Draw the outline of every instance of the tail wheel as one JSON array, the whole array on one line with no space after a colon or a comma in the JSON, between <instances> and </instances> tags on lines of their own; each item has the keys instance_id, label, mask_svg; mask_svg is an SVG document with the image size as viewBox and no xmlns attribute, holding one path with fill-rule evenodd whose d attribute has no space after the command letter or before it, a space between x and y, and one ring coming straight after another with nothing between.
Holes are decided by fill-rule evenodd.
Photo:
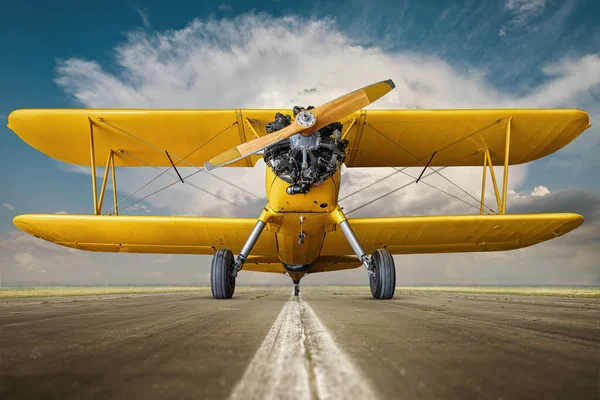
<instances>
[{"instance_id":1,"label":"tail wheel","mask_svg":"<svg viewBox=\"0 0 600 400\"><path fill-rule=\"evenodd\" d=\"M370 285L372 296L376 299L392 299L395 290L396 276L394 260L390 252L384 249L378 249L373 254L371 259L373 266L373 273L370 278Z\"/></svg>"},{"instance_id":2,"label":"tail wheel","mask_svg":"<svg viewBox=\"0 0 600 400\"><path fill-rule=\"evenodd\" d=\"M212 294L215 299L229 299L232 297L235 290L235 278L232 274L234 266L234 257L232 251L228 249L219 249L213 258L211 268L211 286Z\"/></svg>"}]
</instances>

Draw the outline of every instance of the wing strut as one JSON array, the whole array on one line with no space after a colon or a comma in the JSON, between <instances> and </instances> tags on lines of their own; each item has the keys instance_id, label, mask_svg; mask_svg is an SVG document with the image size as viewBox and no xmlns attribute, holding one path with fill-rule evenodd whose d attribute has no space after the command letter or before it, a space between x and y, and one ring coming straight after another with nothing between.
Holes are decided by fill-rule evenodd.
<instances>
[{"instance_id":1,"label":"wing strut","mask_svg":"<svg viewBox=\"0 0 600 400\"><path fill-rule=\"evenodd\" d=\"M242 208L247 208L211 192L199 186L194 184L187 179L205 170L199 169L194 172L183 177L182 179L185 179L185 183L199 190L216 198L227 202L235 206ZM144 200L180 182L179 179L137 200L126 205L122 209L128 208L139 202ZM159 175L143 185L118 203L120 204L140 191L154 181L159 177L168 172L168 169L164 169ZM152 165L139 158L133 156L121 149L121 155L129 157L154 169L160 170L160 168ZM170 176L174 176L173 174L169 174Z\"/></svg>"},{"instance_id":2,"label":"wing strut","mask_svg":"<svg viewBox=\"0 0 600 400\"><path fill-rule=\"evenodd\" d=\"M506 199L507 194L508 174L509 155L510 145L510 138L512 118L510 118L507 123L506 128L505 135L506 139L505 144L505 154L504 167L503 186L502 205L501 214L506 214L506 204L507 206Z\"/></svg>"},{"instance_id":3,"label":"wing strut","mask_svg":"<svg viewBox=\"0 0 600 400\"><path fill-rule=\"evenodd\" d=\"M414 181L399 188L393 190L351 211L352 212L382 198L387 196L413 183L418 182L422 179L424 173L431 163L436 154L446 150L460 142L493 126L503 121L503 119L498 119L493 122L488 124L465 135L446 146L433 152L433 153L419 177ZM485 207L492 213L497 213L484 205L483 200L478 199L467 191L439 172L443 168L439 168L436 173L480 204L475 206L445 191L430 184L426 184L464 203L481 210ZM411 166L407 166L400 169L392 166L396 171L340 199L341 201L374 185L398 173L402 173L414 179L416 179L411 175L403 171ZM369 123L363 123L378 133L410 156L415 159L415 165L424 160L424 158L420 159L406 149ZM513 118L509 118L507 122L507 142L505 152L505 176L507 180L508 174L508 154L510 139L510 124ZM465 158L481 152L482 148L466 155L447 165L450 166L459 162ZM498 199L498 209L501 214L505 212L505 203L503 211L503 206ZM484 160L489 158L491 166L491 159L488 148L484 153ZM358 150L360 154L376 159L376 157ZM497 197L499 199L495 182L495 176L491 170ZM506 180L503 195L506 196ZM432 168L433 172L437 170ZM503 203L506 202L504 197Z\"/></svg>"},{"instance_id":4,"label":"wing strut","mask_svg":"<svg viewBox=\"0 0 600 400\"><path fill-rule=\"evenodd\" d=\"M488 208L490 212L495 214L496 212L490 208L485 206L484 200L485 196L486 167L489 167L498 206L499 214L504 215L506 211L507 202L506 201L508 180L508 174L510 143L510 135L512 118L509 118L505 128L505 153L502 198L500 197L489 150L485 148L484 157L481 200L479 200L445 176L439 172L448 166L436 170L432 168L433 172L424 176L423 175L438 151L434 151L427 164L421 173L417 179L403 170L409 167L399 169L395 167L392 168L414 179L413 181L392 190L346 213L349 214L363 208L408 186L436 173L449 182L480 203L478 207L426 182L423 182L431 187L448 195L466 204L479 210L480 215L484 213L484 208ZM396 173L392 173L351 194L339 200L341 201L395 174ZM473 155L473 152L466 156L462 157L451 164L456 164L463 158ZM376 158L363 152L359 151L362 154L374 158ZM392 140L388 138L393 143L402 148L402 147ZM472 133L459 140L472 136ZM371 128L379 132L378 130L371 126ZM475 132L480 132L483 128ZM455 140L454 144L459 142ZM446 146L443 150L450 146ZM481 152L479 150L474 153Z\"/></svg>"},{"instance_id":5,"label":"wing strut","mask_svg":"<svg viewBox=\"0 0 600 400\"><path fill-rule=\"evenodd\" d=\"M480 214L482 214L484 205L486 177L486 168L489 167L491 177L493 182L494 192L500 214L505 214L507 204L506 200L507 192L508 174L510 143L510 135L511 133L512 117L507 122L505 129L505 153L504 168L503 183L502 198L500 197L495 174L490 154L488 149L485 150L484 159L482 183L482 189Z\"/></svg>"},{"instance_id":6,"label":"wing strut","mask_svg":"<svg viewBox=\"0 0 600 400\"><path fill-rule=\"evenodd\" d=\"M157 151L164 152L167 156L179 179L177 182L187 183L210 195L239 207L243 207L226 199L216 195L198 186L194 185L189 182L184 182L184 178L179 172L176 167L179 163L184 163L196 169L197 171L186 176L185 178L191 177L197 173L202 172L231 186L257 199L260 197L235 184L210 173L203 167L199 167L185 159L210 142L214 140L230 128L237 124L237 121L226 127L210 139L199 146L183 157L172 155L178 160L174 163L171 156L166 149L162 149L147 141L109 122L103 118L98 118L98 122L112 130L130 137L140 142ZM113 210L117 210L119 205L137 193L164 174L168 172L168 167L154 178L147 182L120 201L103 214L110 214ZM95 172L95 165L94 142L93 131L94 121L88 117L90 124L90 144L92 156L91 165ZM128 208L141 201L173 185L172 183L144 197L122 207L121 210ZM96 191L96 178L94 173L92 175L94 194L94 208L96 214L100 214L101 210L98 206ZM119 150L120 155L125 155L148 166L154 167L151 164L129 154L123 150ZM108 172L108 168L105 172L105 181ZM103 198L103 190L100 197Z\"/></svg>"},{"instance_id":7,"label":"wing strut","mask_svg":"<svg viewBox=\"0 0 600 400\"><path fill-rule=\"evenodd\" d=\"M187 158L218 137L229 129L237 124L237 121L222 129L222 130L210 139L200 145L183 157L180 157L174 154L171 155L178 160L174 164L171 160L171 165L179 165L180 163L184 163L191 167L195 168L196 170L201 171L208 175L225 183L253 197L259 199L260 197L224 179L210 173L203 167L199 167L191 162L187 161ZM98 118L98 121L115 131L137 140L151 148L162 153L167 149L162 149L147 141L107 121L103 118ZM149 165L151 164L147 163L145 164Z\"/></svg>"},{"instance_id":8,"label":"wing strut","mask_svg":"<svg viewBox=\"0 0 600 400\"><path fill-rule=\"evenodd\" d=\"M100 215L101 213L108 176L109 169L112 169L112 180L114 204L113 208L115 211L115 215L118 215L118 210L115 167L114 162L114 152L111 148L108 155L99 199L97 195L97 189L95 145L93 127L93 122L88 117L89 123L90 149L90 161L92 172L92 187L94 202L93 201L95 215Z\"/></svg>"}]
</instances>

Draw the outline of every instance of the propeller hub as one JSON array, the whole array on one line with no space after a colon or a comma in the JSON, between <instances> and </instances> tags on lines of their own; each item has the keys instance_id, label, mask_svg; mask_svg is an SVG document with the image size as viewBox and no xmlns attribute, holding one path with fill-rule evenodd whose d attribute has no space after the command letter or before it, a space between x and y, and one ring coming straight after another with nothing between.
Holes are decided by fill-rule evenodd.
<instances>
[{"instance_id":1,"label":"propeller hub","mask_svg":"<svg viewBox=\"0 0 600 400\"><path fill-rule=\"evenodd\" d=\"M310 127L316 124L317 119L315 115L309 111L300 111L296 116L296 121L300 126L305 127Z\"/></svg>"}]
</instances>

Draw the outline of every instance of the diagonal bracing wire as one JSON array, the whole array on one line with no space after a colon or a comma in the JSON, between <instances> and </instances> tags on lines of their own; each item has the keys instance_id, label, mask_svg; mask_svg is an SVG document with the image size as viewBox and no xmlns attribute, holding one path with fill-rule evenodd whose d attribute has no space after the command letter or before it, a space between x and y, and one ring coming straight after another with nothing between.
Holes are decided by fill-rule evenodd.
<instances>
[{"instance_id":1,"label":"diagonal bracing wire","mask_svg":"<svg viewBox=\"0 0 600 400\"><path fill-rule=\"evenodd\" d=\"M485 130L501 122L503 119L499 119L463 136L433 153L436 154L441 152L472 136ZM393 144L415 159L413 166L424 160L426 157L420 159L395 141L390 138L371 124L365 122L366 125L378 133ZM482 203L482 200L478 199L451 180L439 172L435 172L439 175L460 190L476 201L481 205L488 209L491 213L495 213L495 211ZM372 186L375 184L396 174L397 173L393 173L367 186L368 187ZM400 170L396 167L392 167L398 172L402 172L409 167L405 167ZM344 197L344 199L349 197L365 189L361 189L353 193ZM451 164L454 164L466 157L472 155L469 154ZM359 150L358 151L362 154L375 158ZM429 166L434 172L436 170Z\"/></svg>"},{"instance_id":2,"label":"diagonal bracing wire","mask_svg":"<svg viewBox=\"0 0 600 400\"><path fill-rule=\"evenodd\" d=\"M503 120L499 119L462 137L440 149L434 152L434 154L439 153L472 136L484 130L501 122ZM402 146L374 127L370 124L367 124L370 128L374 130L382 136L405 152L415 159L416 164L424 159L418 159L417 157ZM437 174L439 175L457 188L482 205L482 201L478 199L469 193L457 184L442 174L438 172ZM493 212L492 209L484 205L488 209Z\"/></svg>"},{"instance_id":3,"label":"diagonal bracing wire","mask_svg":"<svg viewBox=\"0 0 600 400\"><path fill-rule=\"evenodd\" d=\"M167 185L141 198L133 202L128 204L120 209L120 210L124 210L160 192L180 182L180 180L179 179ZM183 178L184 180L202 171L199 170L187 175ZM240 207L245 208L247 207L244 207L226 200L227 201L231 204ZM259 216L259 214L254 212L254 216ZM214 196L219 197L217 196L212 194L212 193L208 193ZM198 186L193 185L196 187Z\"/></svg>"},{"instance_id":4,"label":"diagonal bracing wire","mask_svg":"<svg viewBox=\"0 0 600 400\"><path fill-rule=\"evenodd\" d=\"M418 181L449 196L466 204L479 210L479 206L476 206L448 192L429 183L424 181L424 179L436 173L441 175L440 171L459 162L463 159L473 154L471 153L458 159L451 163L450 165L439 168L436 170L432 168L433 172L420 177L420 180L411 175L403 171L409 167L405 167L401 169L394 167L391 167L398 172L408 176L414 180L404 185L374 199L360 206L355 208L345 214L349 214L367 206L400 190L405 188ZM375 157L366 153L359 151L360 153L364 155L375 159ZM495 213L494 211L490 209L491 213ZM481 202L477 199L478 203Z\"/></svg>"},{"instance_id":5,"label":"diagonal bracing wire","mask_svg":"<svg viewBox=\"0 0 600 400\"><path fill-rule=\"evenodd\" d=\"M413 179L412 181L384 194L345 213L347 215L365 207L394 193L411 185L414 183L417 183L418 178L415 177L405 172L398 170ZM422 176L420 182L421 182L430 187L437 190L478 210L479 210L479 206L474 205L452 194L426 182L423 179L432 175L448 167L447 165L436 170L432 168L434 171Z\"/></svg>"},{"instance_id":6,"label":"diagonal bracing wire","mask_svg":"<svg viewBox=\"0 0 600 400\"><path fill-rule=\"evenodd\" d=\"M153 195L158 193L180 182L178 179L177 181L176 181L157 190L135 201L128 204L120 209L120 211L121 211L130 207L152 196ZM195 172L185 176L184 179L186 179L200 172L201 171L195 171Z\"/></svg>"},{"instance_id":7,"label":"diagonal bracing wire","mask_svg":"<svg viewBox=\"0 0 600 400\"><path fill-rule=\"evenodd\" d=\"M346 216L373 203L382 199L394 193L411 185L416 182L416 177L414 180L401 186L390 191L355 208L348 212L345 212ZM434 174L435 174L435 169L434 172L430 172L430 173L422 177L425 178ZM439 169L440 171L448 167L444 166Z\"/></svg>"},{"instance_id":8,"label":"diagonal bracing wire","mask_svg":"<svg viewBox=\"0 0 600 400\"><path fill-rule=\"evenodd\" d=\"M223 197L218 196L218 195L208 191L205 189L191 182L184 180L184 183L189 185L195 188L216 198L227 202L233 205L243 208L245 207L229 200ZM155 169L160 170L160 168L152 165L141 159L137 157L135 157L124 151L121 151L121 154L131 158L148 166ZM193 174L186 176L186 178L195 174L196 173L203 172L203 170L198 170ZM175 174L169 173L170 176L175 177ZM169 170L168 168L163 171L163 173ZM128 205L122 209L130 206Z\"/></svg>"},{"instance_id":9,"label":"diagonal bracing wire","mask_svg":"<svg viewBox=\"0 0 600 400\"><path fill-rule=\"evenodd\" d=\"M172 165L174 166L182 162L197 169L197 170L194 174L188 175L188 177L200 172L203 172L247 194L256 198L260 198L259 197L228 181L215 175L208 173L203 167L199 167L192 163L186 160L190 156L197 151L218 137L223 133L238 123L235 122L226 127L210 139L197 147L182 158L175 155L172 156L179 160ZM99 121L124 134L158 151L163 152L164 150L145 140L117 126L110 123L102 118L100 118ZM115 208L159 178L173 167L169 167L164 170L158 175L143 185L107 210L104 214L110 214ZM189 184L219 199L224 200L236 206L241 207L235 203L209 192L204 189L190 183ZM137 160L149 166L155 167L140 159L135 158L129 154L121 150L121 153ZM122 210L138 202L139 200L120 209ZM166 187L153 193L153 194L157 193L166 188ZM150 197L145 195L144 199ZM172 184L167 186L168 187L172 186Z\"/></svg>"},{"instance_id":10,"label":"diagonal bracing wire","mask_svg":"<svg viewBox=\"0 0 600 400\"><path fill-rule=\"evenodd\" d=\"M421 178L415 178L411 175L404 171L409 167L406 167L400 169L396 167L391 167L399 173L401 173L413 179L415 179L414 183L422 182L428 186L433 188L443 193L475 208L479 209L481 202L479 199L475 199L479 205L475 206L472 204L463 200L448 192L429 183L423 181L423 179L427 177L432 175L431 173L422 177L423 173L421 173ZM465 158L472 155L472 153L467 155L459 158L443 168L435 169L431 168L433 171L444 178L447 178L439 172L444 169L458 163ZM360 153L371 158L375 159L375 157L359 150ZM486 206L490 211L486 214L495 214L494 210Z\"/></svg>"},{"instance_id":11,"label":"diagonal bracing wire","mask_svg":"<svg viewBox=\"0 0 600 400\"><path fill-rule=\"evenodd\" d=\"M389 174L371 183L366 186L359 189L345 196L338 200L338 201L342 201L363 191L397 174L401 172L401 170L397 170L396 171ZM405 167L402 170L403 170L409 167ZM360 152L364 155L366 153Z\"/></svg>"}]
</instances>

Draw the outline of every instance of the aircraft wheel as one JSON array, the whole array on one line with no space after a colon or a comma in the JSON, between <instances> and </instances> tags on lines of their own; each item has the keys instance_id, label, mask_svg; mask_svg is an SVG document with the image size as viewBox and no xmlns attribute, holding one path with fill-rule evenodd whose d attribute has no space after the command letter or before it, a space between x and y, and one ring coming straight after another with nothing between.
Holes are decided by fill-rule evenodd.
<instances>
[{"instance_id":1,"label":"aircraft wheel","mask_svg":"<svg viewBox=\"0 0 600 400\"><path fill-rule=\"evenodd\" d=\"M377 249L372 255L372 260L374 268L374 273L370 278L370 285L372 296L376 299L391 299L394 295L396 279L396 274L394 260L390 252L385 249Z\"/></svg>"},{"instance_id":2,"label":"aircraft wheel","mask_svg":"<svg viewBox=\"0 0 600 400\"><path fill-rule=\"evenodd\" d=\"M230 299L233 295L235 288L235 279L232 275L234 264L234 257L232 251L228 249L219 249L213 257L211 268L211 288L212 294L215 299Z\"/></svg>"}]
</instances>

